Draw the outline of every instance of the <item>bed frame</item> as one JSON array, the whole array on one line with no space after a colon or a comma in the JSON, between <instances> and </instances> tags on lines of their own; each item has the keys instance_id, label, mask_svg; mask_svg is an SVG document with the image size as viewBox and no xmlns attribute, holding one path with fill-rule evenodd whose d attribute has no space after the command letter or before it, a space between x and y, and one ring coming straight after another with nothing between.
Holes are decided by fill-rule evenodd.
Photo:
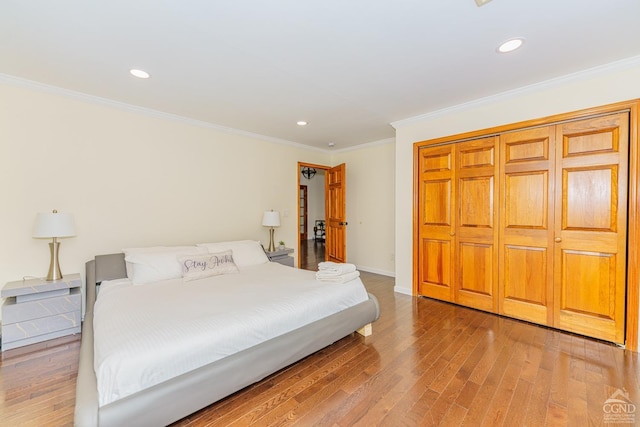
<instances>
[{"instance_id":1,"label":"bed frame","mask_svg":"<svg viewBox=\"0 0 640 427\"><path fill-rule=\"evenodd\" d=\"M82 340L76 390L75 425L82 427L135 425L140 426L153 426L166 425L183 418L315 352L356 331L364 335L371 333L371 323L379 317L379 305L375 296L369 294L369 300L347 309L235 354L103 406L99 407L96 375L94 369L93 312L99 283L105 280L111 280L126 277L124 254L99 255L86 264L86 311L82 332Z\"/></svg>"}]
</instances>

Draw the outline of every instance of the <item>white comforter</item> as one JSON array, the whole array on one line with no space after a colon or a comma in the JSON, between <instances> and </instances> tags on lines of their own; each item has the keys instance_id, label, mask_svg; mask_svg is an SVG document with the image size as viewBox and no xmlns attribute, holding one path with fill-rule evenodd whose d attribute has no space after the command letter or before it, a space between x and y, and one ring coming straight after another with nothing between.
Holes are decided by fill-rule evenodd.
<instances>
[{"instance_id":1,"label":"white comforter","mask_svg":"<svg viewBox=\"0 0 640 427\"><path fill-rule=\"evenodd\" d=\"M275 337L364 301L369 298L360 278L343 284L335 284L317 281L313 272L286 267L276 263L267 263L261 265L246 267L238 274L230 274L187 282L177 279L142 285L133 285L126 279L103 283L94 309L95 367L101 406Z\"/></svg>"}]
</instances>

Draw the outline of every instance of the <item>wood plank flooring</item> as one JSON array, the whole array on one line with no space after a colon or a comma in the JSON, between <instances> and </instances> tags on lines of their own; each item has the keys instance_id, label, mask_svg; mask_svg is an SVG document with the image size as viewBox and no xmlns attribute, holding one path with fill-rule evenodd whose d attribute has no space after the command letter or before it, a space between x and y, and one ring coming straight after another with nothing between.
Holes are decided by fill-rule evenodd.
<instances>
[{"instance_id":1,"label":"wood plank flooring","mask_svg":"<svg viewBox=\"0 0 640 427\"><path fill-rule=\"evenodd\" d=\"M319 263L325 260L325 242L312 239L311 240L301 241L299 246L300 252L300 268L316 271Z\"/></svg>"},{"instance_id":2,"label":"wood plank flooring","mask_svg":"<svg viewBox=\"0 0 640 427\"><path fill-rule=\"evenodd\" d=\"M282 425L319 426L517 426L621 426L606 422L603 404L619 390L628 393L629 401L640 408L639 355L608 344L424 298L415 298L393 292L394 279L363 272L362 278L369 291L377 296L381 305L381 317L373 326L373 335L366 338L356 334L348 336L295 364L178 422L173 426L278 426ZM0 426L72 426L76 374L79 345L79 337L67 337L45 343L4 352L0 366ZM631 414L636 425L640 425L639 414Z\"/></svg>"},{"instance_id":3,"label":"wood plank flooring","mask_svg":"<svg viewBox=\"0 0 640 427\"><path fill-rule=\"evenodd\" d=\"M64 337L3 352L0 364L0 426L72 426L75 401L75 387L80 346L80 334Z\"/></svg>"}]
</instances>

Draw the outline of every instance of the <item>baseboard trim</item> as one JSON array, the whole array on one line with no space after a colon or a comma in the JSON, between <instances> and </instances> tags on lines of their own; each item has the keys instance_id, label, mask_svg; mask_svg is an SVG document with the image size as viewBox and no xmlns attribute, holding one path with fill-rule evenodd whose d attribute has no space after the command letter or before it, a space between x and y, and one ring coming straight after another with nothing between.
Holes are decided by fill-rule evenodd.
<instances>
[{"instance_id":1,"label":"baseboard trim","mask_svg":"<svg viewBox=\"0 0 640 427\"><path fill-rule=\"evenodd\" d=\"M373 273L395 278L395 272L373 268L359 265L357 266L358 270Z\"/></svg>"}]
</instances>

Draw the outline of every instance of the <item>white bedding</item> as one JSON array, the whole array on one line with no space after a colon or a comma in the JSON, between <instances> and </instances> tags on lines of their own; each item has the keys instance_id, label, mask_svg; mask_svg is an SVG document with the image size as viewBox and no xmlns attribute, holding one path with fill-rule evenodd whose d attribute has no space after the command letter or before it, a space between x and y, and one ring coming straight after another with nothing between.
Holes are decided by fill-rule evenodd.
<instances>
[{"instance_id":1,"label":"white bedding","mask_svg":"<svg viewBox=\"0 0 640 427\"><path fill-rule=\"evenodd\" d=\"M186 282L176 279L142 285L133 285L127 278L103 283L94 309L95 367L98 385L99 402L101 406L275 337L369 299L360 278L340 284L316 281L314 272L286 267L275 262L241 268L240 274L224 275Z\"/></svg>"}]
</instances>

